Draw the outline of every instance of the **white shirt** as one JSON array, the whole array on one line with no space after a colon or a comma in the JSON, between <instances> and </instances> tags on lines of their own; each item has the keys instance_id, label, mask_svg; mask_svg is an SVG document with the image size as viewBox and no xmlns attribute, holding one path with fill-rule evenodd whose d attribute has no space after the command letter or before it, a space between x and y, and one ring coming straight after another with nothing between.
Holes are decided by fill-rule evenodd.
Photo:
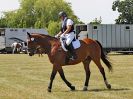
<instances>
[{"instance_id":1,"label":"white shirt","mask_svg":"<svg viewBox=\"0 0 133 99\"><path fill-rule=\"evenodd\" d=\"M74 22L70 19L67 19L66 26L71 25L73 25ZM62 23L62 27L64 24L64 20L65 22L67 17L66 16Z\"/></svg>"},{"instance_id":2,"label":"white shirt","mask_svg":"<svg viewBox=\"0 0 133 99\"><path fill-rule=\"evenodd\" d=\"M67 21L66 25L68 26L69 25L73 25L73 21L71 19L67 19Z\"/></svg>"}]
</instances>

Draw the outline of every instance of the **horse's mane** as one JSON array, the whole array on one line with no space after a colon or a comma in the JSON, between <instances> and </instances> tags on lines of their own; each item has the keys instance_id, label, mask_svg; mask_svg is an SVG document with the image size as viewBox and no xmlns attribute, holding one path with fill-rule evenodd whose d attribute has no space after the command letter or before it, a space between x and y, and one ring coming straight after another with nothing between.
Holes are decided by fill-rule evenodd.
<instances>
[{"instance_id":1,"label":"horse's mane","mask_svg":"<svg viewBox=\"0 0 133 99\"><path fill-rule=\"evenodd\" d=\"M32 33L33 35L41 37L45 37L52 40L57 41L58 41L58 39L49 35L44 34Z\"/></svg>"}]
</instances>

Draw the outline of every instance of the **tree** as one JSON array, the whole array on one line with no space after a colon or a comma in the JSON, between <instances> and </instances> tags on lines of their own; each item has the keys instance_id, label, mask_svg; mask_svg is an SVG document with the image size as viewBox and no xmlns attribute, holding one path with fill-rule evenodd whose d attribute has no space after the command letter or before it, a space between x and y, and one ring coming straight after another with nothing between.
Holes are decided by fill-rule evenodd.
<instances>
[{"instance_id":1,"label":"tree","mask_svg":"<svg viewBox=\"0 0 133 99\"><path fill-rule=\"evenodd\" d=\"M34 28L40 28L51 29L47 31L52 31L51 33L55 33L56 32L52 32L56 29L55 28L50 28L50 26L60 28L56 25L60 23L60 21L58 17L58 13L61 11L65 11L71 19L72 18L73 18L75 23L77 23L81 22L75 14L74 16L74 13L71 8L71 4L66 2L63 0L19 0L20 2L20 8L18 10L7 12L4 13L5 18L6 22L6 26L9 27L27 28L33 27ZM0 26L1 28L1 24ZM53 26L54 25L56 26Z\"/></svg>"},{"instance_id":2,"label":"tree","mask_svg":"<svg viewBox=\"0 0 133 99\"><path fill-rule=\"evenodd\" d=\"M49 35L53 36L57 34L60 30L60 27L58 22L50 21L48 27L48 29Z\"/></svg>"},{"instance_id":3,"label":"tree","mask_svg":"<svg viewBox=\"0 0 133 99\"><path fill-rule=\"evenodd\" d=\"M118 24L133 24L133 0L116 0L115 2L114 0L112 7L113 11L116 11L117 10L120 14L116 20L115 19L117 25Z\"/></svg>"},{"instance_id":4,"label":"tree","mask_svg":"<svg viewBox=\"0 0 133 99\"><path fill-rule=\"evenodd\" d=\"M6 22L5 18L2 18L1 16L0 23L0 27L2 28L6 27Z\"/></svg>"},{"instance_id":5,"label":"tree","mask_svg":"<svg viewBox=\"0 0 133 99\"><path fill-rule=\"evenodd\" d=\"M102 20L101 16L100 19L96 18L91 22L89 23L92 24L101 24Z\"/></svg>"}]
</instances>

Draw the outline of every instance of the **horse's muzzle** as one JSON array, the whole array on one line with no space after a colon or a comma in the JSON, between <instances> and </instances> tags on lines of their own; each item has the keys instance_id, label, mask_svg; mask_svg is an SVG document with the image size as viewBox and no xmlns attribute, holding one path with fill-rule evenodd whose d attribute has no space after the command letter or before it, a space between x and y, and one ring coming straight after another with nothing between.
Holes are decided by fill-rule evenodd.
<instances>
[{"instance_id":1,"label":"horse's muzzle","mask_svg":"<svg viewBox=\"0 0 133 99\"><path fill-rule=\"evenodd\" d=\"M35 51L34 49L28 48L28 54L29 56L33 56Z\"/></svg>"}]
</instances>

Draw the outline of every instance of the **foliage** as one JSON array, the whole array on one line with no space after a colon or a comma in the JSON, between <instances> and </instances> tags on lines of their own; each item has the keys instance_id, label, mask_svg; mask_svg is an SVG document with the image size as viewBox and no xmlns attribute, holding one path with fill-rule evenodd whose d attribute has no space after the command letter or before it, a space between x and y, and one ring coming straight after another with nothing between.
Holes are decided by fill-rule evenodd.
<instances>
[{"instance_id":1,"label":"foliage","mask_svg":"<svg viewBox=\"0 0 133 99\"><path fill-rule=\"evenodd\" d=\"M1 17L0 22L0 26L1 28L6 27L6 19Z\"/></svg>"},{"instance_id":2,"label":"foliage","mask_svg":"<svg viewBox=\"0 0 133 99\"><path fill-rule=\"evenodd\" d=\"M100 19L96 18L91 22L89 23L92 24L101 24L102 20L100 16Z\"/></svg>"},{"instance_id":3,"label":"foliage","mask_svg":"<svg viewBox=\"0 0 133 99\"><path fill-rule=\"evenodd\" d=\"M58 22L50 21L48 27L48 31L49 35L53 36L57 34L60 30L59 31L60 27Z\"/></svg>"},{"instance_id":4,"label":"foliage","mask_svg":"<svg viewBox=\"0 0 133 99\"><path fill-rule=\"evenodd\" d=\"M120 13L118 19L115 20L117 24L133 24L133 0L117 0L113 2L113 6L112 7L113 11L117 11L116 10Z\"/></svg>"},{"instance_id":5,"label":"foliage","mask_svg":"<svg viewBox=\"0 0 133 99\"><path fill-rule=\"evenodd\" d=\"M55 33L57 31L53 32L55 29L50 28L51 24L53 25L51 26L56 28L57 24L58 23L58 25L60 21L58 17L58 13L61 11L65 11L68 15L69 16L73 19L75 23L79 23L80 22L77 16L75 15L74 14L71 8L71 4L66 2L63 0L19 0L20 2L20 8L18 10L6 12L4 14L4 18L6 22L7 23L3 23L3 25L0 24L0 28L1 26L9 27L26 28L32 28L30 27L37 28L42 28L49 29L51 30L47 30L49 31L53 31L51 33ZM1 18L0 21L2 20ZM53 22L58 22L56 23ZM56 26L53 26L54 25L56 25ZM57 29L58 30L60 29Z\"/></svg>"}]
</instances>

